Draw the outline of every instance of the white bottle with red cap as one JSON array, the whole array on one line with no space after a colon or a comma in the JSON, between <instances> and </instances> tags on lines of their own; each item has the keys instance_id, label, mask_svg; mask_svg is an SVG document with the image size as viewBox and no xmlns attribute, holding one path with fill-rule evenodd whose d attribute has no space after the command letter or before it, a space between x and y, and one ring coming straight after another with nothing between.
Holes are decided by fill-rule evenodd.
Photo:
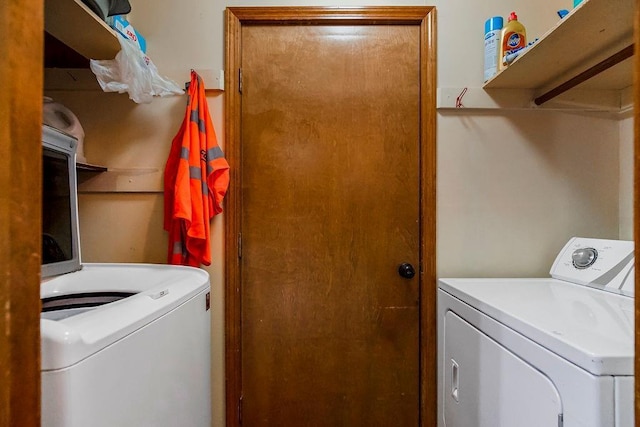
<instances>
[{"instance_id":1,"label":"white bottle with red cap","mask_svg":"<svg viewBox=\"0 0 640 427\"><path fill-rule=\"evenodd\" d=\"M500 70L507 68L508 64L505 58L508 54L513 53L525 47L527 43L526 40L526 29L518 20L518 18L515 12L511 12L507 23L502 30L500 54Z\"/></svg>"}]
</instances>

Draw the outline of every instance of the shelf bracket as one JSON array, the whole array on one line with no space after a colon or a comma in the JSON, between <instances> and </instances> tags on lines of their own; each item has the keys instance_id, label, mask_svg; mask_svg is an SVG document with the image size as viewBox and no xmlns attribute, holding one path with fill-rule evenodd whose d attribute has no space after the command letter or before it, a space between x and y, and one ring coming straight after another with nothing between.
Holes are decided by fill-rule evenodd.
<instances>
[{"instance_id":1,"label":"shelf bracket","mask_svg":"<svg viewBox=\"0 0 640 427\"><path fill-rule=\"evenodd\" d=\"M572 88L599 74L604 71L633 56L634 52L634 45L632 44L606 59L588 69L564 83L552 89L540 96L534 99L534 103L539 106Z\"/></svg>"}]
</instances>

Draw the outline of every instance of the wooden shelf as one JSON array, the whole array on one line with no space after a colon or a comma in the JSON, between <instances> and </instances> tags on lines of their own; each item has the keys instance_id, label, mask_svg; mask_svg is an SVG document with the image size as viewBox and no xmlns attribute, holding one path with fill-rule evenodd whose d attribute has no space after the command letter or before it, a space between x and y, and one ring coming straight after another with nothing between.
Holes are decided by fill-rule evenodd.
<instances>
[{"instance_id":1,"label":"wooden shelf","mask_svg":"<svg viewBox=\"0 0 640 427\"><path fill-rule=\"evenodd\" d=\"M77 161L76 166L77 171L81 172L100 173L108 171L107 167L96 165L85 163L78 162Z\"/></svg>"},{"instance_id":2,"label":"wooden shelf","mask_svg":"<svg viewBox=\"0 0 640 427\"><path fill-rule=\"evenodd\" d=\"M113 59L121 48L117 38L116 32L112 29L79 0L45 0L45 31L84 57L91 59Z\"/></svg>"},{"instance_id":3,"label":"wooden shelf","mask_svg":"<svg viewBox=\"0 0 640 427\"><path fill-rule=\"evenodd\" d=\"M99 173L79 170L78 179L78 193L162 193L164 189L164 171L157 168L116 168L110 167Z\"/></svg>"},{"instance_id":4,"label":"wooden shelf","mask_svg":"<svg viewBox=\"0 0 640 427\"><path fill-rule=\"evenodd\" d=\"M633 17L636 3L632 0L585 0L521 55L506 69L496 75L482 87L487 90L494 89L531 89L538 96L568 81L627 47L633 44ZM588 90L616 90L620 91L633 85L632 59L626 59L615 66L580 84L577 88Z\"/></svg>"}]
</instances>

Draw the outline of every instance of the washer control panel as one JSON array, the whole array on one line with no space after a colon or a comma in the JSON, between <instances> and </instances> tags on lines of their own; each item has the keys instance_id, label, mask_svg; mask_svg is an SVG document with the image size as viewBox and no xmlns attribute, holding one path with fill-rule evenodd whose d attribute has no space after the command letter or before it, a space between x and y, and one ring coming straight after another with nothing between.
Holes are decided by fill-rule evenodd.
<instances>
[{"instance_id":1,"label":"washer control panel","mask_svg":"<svg viewBox=\"0 0 640 427\"><path fill-rule=\"evenodd\" d=\"M573 237L569 241L559 253L551 269L550 273L553 278L633 296L634 288L634 242L630 241L613 240Z\"/></svg>"}]
</instances>

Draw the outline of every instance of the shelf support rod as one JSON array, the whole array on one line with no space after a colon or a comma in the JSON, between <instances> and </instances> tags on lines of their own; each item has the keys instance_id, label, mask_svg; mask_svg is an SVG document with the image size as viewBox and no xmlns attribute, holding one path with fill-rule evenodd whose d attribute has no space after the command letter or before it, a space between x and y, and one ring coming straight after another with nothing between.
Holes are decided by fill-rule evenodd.
<instances>
[{"instance_id":1,"label":"shelf support rod","mask_svg":"<svg viewBox=\"0 0 640 427\"><path fill-rule=\"evenodd\" d=\"M564 83L552 89L540 96L534 99L535 105L541 105L568 90L625 60L634 55L634 45L632 44L606 59L588 69Z\"/></svg>"}]
</instances>

